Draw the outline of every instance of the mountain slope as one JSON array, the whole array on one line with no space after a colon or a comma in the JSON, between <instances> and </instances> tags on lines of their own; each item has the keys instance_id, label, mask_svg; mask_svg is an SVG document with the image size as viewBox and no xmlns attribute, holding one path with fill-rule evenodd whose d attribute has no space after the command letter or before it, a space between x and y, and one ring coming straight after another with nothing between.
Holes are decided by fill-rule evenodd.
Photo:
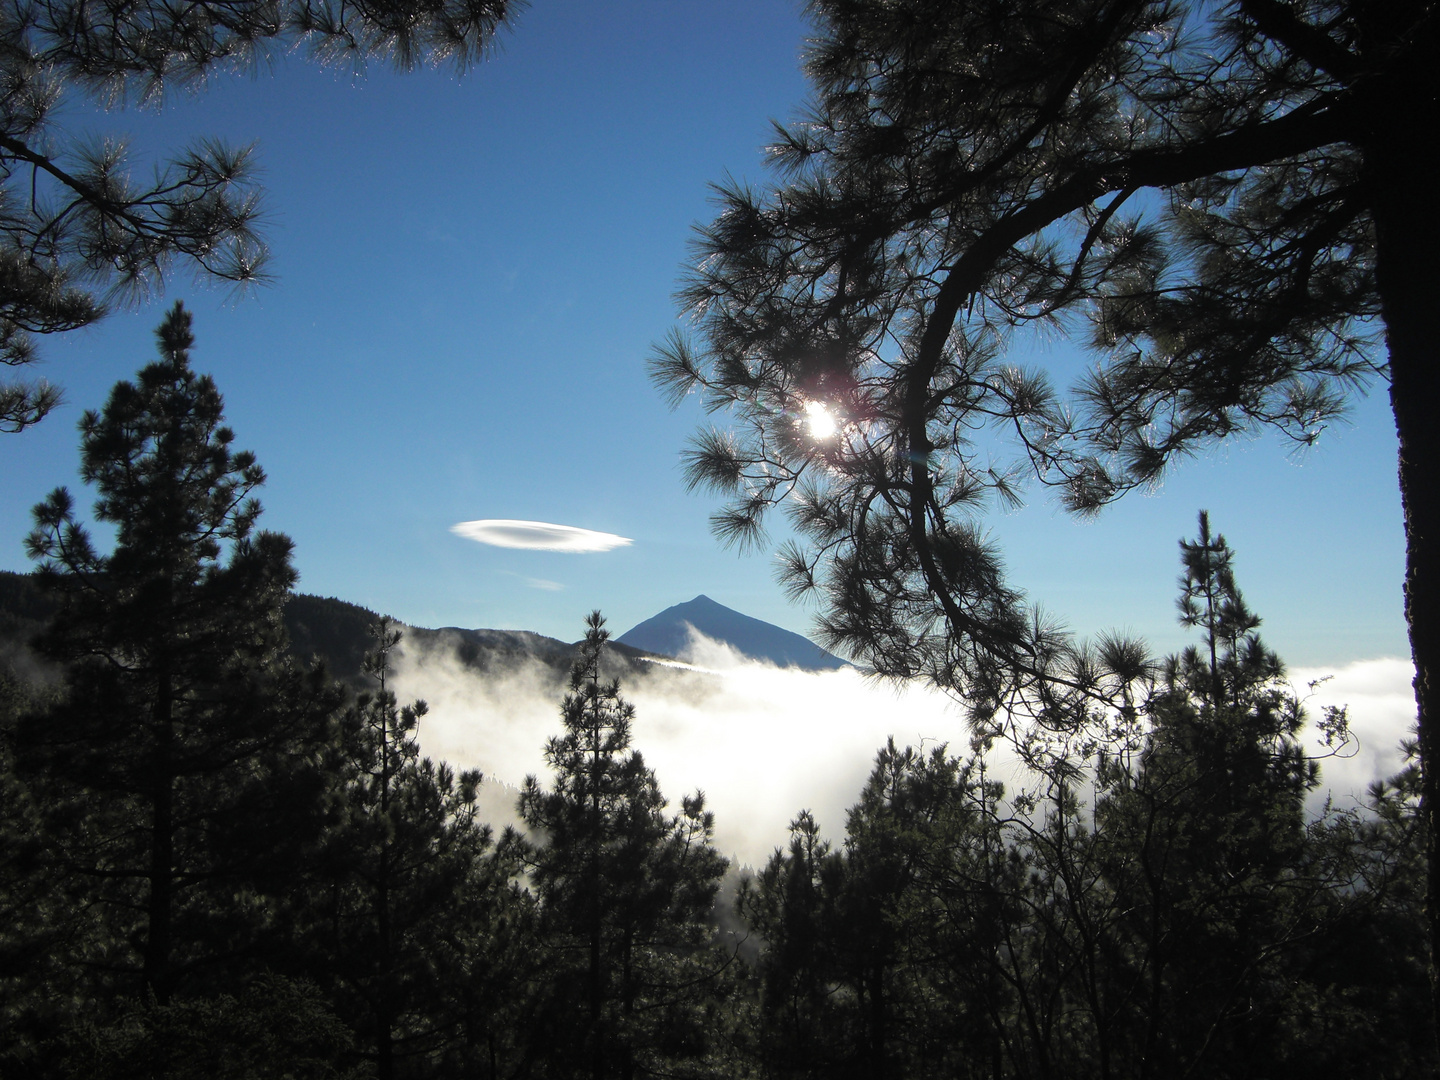
<instances>
[{"instance_id":1,"label":"mountain slope","mask_svg":"<svg viewBox=\"0 0 1440 1080\"><path fill-rule=\"evenodd\" d=\"M614 640L621 644L667 656L680 657L689 644L691 627L710 638L728 645L748 657L784 667L796 667L807 670L829 670L847 666L845 661L829 653L802 636L721 605L702 594L688 602L673 606L642 622Z\"/></svg>"},{"instance_id":2,"label":"mountain slope","mask_svg":"<svg viewBox=\"0 0 1440 1080\"><path fill-rule=\"evenodd\" d=\"M484 675L512 670L533 662L546 671L559 699L580 643L569 643L527 631L395 626L404 634L400 649L435 651L454 657L463 667ZM373 681L362 675L362 659L375 645L370 629L377 615L367 609L332 597L293 593L286 603L284 617L292 653L304 664L322 660L331 675L358 688L370 689ZM43 629L54 608L54 601L38 587L33 576L0 570L0 672L35 672L37 660L28 648L30 640ZM603 663L607 677L629 677L647 668L638 663L646 651L612 642Z\"/></svg>"}]
</instances>

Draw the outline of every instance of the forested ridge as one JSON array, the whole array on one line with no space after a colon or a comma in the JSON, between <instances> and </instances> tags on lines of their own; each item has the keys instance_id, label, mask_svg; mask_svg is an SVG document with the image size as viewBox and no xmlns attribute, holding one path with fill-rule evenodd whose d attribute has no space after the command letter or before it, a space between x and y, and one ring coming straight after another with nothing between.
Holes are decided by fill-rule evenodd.
<instances>
[{"instance_id":1,"label":"forested ridge","mask_svg":"<svg viewBox=\"0 0 1440 1080\"><path fill-rule=\"evenodd\" d=\"M286 632L286 651L305 667L321 662L332 677L360 686L369 685L363 670L364 659L374 646L372 630L378 615L367 608L336 598L293 592L283 602L282 618ZM582 642L565 642L528 631L485 629L405 627L406 641L415 644L443 646L463 667L481 674L505 670L530 660L536 661L553 674L557 689L562 685ZM12 665L31 666L39 659L30 648L31 641L54 612L56 603L32 575L0 570L0 654L10 656ZM608 653L613 667L621 674L635 674L637 659L654 655L621 643L612 643Z\"/></svg>"},{"instance_id":2,"label":"forested ridge","mask_svg":"<svg viewBox=\"0 0 1440 1080\"><path fill-rule=\"evenodd\" d=\"M841 837L825 837L803 807L765 866L743 872L738 893L718 899L729 864L712 843L714 820L699 792L671 804L631 738L632 707L603 665L609 631L593 612L557 697L558 731L544 747L549 774L527 778L516 807L525 831L494 832L477 814L478 775L420 755L424 702L400 703L388 684L400 629L353 606L294 599L289 538L259 529L262 467L234 444L214 382L189 368L190 316L178 304L159 330L160 358L82 419L82 475L116 541L101 553L63 488L38 503L28 545L37 573L3 579L12 632L28 628L44 674L9 660L3 683L3 862L0 866L0 1071L9 1076L743 1077L1418 1076L1432 1072L1417 769L1372 788L1367 806L1306 817L1304 799L1321 778L1303 713L1237 584L1232 550L1201 513L1197 537L1182 542L1179 611L1196 644L1161 663L1107 640L1118 705L1054 716L1020 776L997 782L984 746L882 747ZM313 657L363 624L370 644L355 682L339 679ZM1343 710L1315 719L1332 751L1349 745ZM285 631L287 605L312 657L299 661Z\"/></svg>"}]
</instances>

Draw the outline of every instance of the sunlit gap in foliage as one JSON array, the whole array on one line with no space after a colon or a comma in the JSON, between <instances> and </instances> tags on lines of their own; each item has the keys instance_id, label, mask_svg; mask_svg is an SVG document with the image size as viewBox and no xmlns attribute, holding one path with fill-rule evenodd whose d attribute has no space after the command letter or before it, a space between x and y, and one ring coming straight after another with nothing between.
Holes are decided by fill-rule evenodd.
<instances>
[{"instance_id":1,"label":"sunlit gap in foliage","mask_svg":"<svg viewBox=\"0 0 1440 1080\"><path fill-rule=\"evenodd\" d=\"M823 402L812 400L803 403L810 434L813 438L819 441L828 440L836 436L839 430L839 423L828 407Z\"/></svg>"}]
</instances>

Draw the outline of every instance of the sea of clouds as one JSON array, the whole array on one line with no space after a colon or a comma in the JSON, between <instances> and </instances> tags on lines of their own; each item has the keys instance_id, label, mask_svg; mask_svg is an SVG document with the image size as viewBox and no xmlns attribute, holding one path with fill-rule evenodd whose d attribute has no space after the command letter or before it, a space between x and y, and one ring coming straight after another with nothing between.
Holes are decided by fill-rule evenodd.
<instances>
[{"instance_id":1,"label":"sea of clouds","mask_svg":"<svg viewBox=\"0 0 1440 1080\"><path fill-rule=\"evenodd\" d=\"M846 817L886 740L927 749L944 742L957 752L967 751L969 738L960 707L946 695L927 686L874 680L853 669L805 673L748 660L727 646L696 635L684 657L689 666L660 665L624 683L621 693L636 706L632 743L656 772L663 791L675 806L682 795L700 788L716 816L716 847L747 865L761 866L773 849L786 844L788 824L802 808L811 810L830 839L842 840ZM431 708L419 731L423 752L458 767L481 769L487 779L481 809L497 827L513 822L514 789L531 773L548 782L544 753L545 739L560 732L560 697L553 674L534 661L497 676L466 669L443 647L402 651L395 670L394 687L402 701L424 698ZM1370 782L1393 774L1403 764L1399 744L1414 723L1410 661L1379 659L1332 669L1292 669L1289 679L1315 718L1326 705L1347 705L1355 743L1347 755L1324 760L1322 789L1311 802L1316 811L1329 794L1337 807L1357 806ZM1001 752L994 765L1000 778L1017 769ZM1325 752L1312 734L1313 753Z\"/></svg>"}]
</instances>

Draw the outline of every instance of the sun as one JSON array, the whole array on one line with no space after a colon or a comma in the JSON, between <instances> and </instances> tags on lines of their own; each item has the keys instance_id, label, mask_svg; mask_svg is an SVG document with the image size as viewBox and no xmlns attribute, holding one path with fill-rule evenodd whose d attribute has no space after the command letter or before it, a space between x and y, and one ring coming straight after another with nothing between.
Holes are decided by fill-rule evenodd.
<instances>
[{"instance_id":1,"label":"sun","mask_svg":"<svg viewBox=\"0 0 1440 1080\"><path fill-rule=\"evenodd\" d=\"M839 427L837 422L824 403L812 400L804 403L811 436L818 440L828 439L837 434Z\"/></svg>"}]
</instances>

